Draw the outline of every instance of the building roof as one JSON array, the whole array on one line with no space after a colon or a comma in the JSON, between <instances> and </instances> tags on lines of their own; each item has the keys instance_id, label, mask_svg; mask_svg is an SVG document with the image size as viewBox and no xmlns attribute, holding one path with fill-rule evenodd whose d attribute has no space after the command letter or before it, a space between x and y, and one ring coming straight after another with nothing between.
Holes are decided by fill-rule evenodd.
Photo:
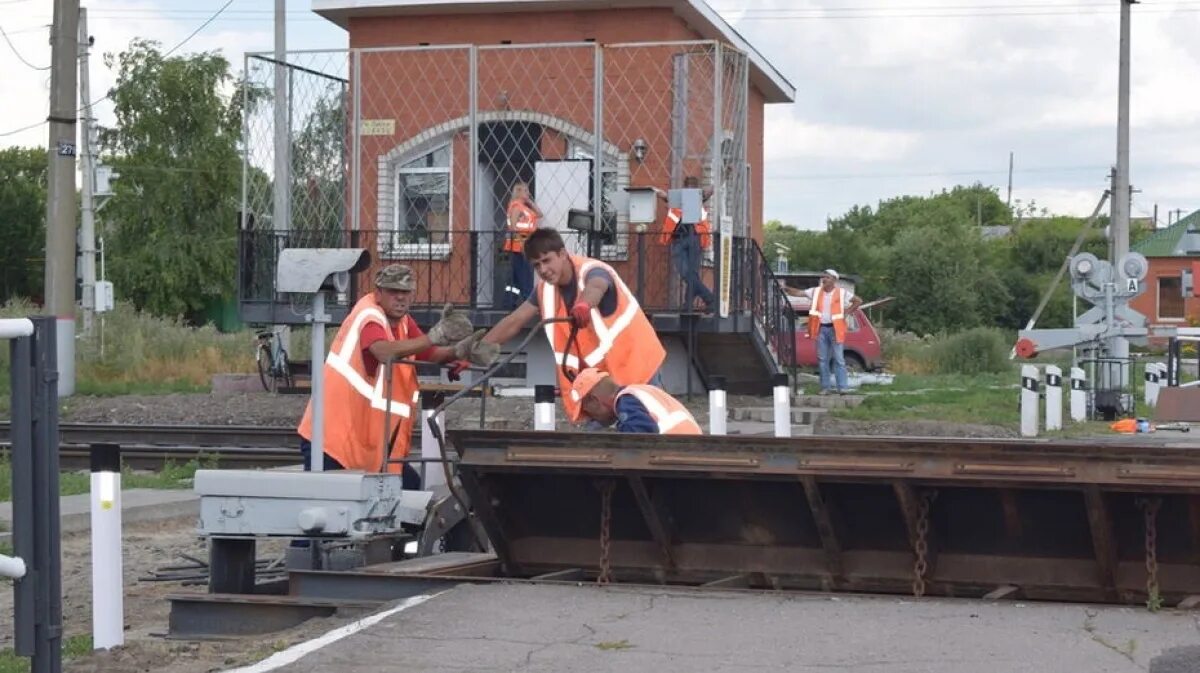
<instances>
[{"instance_id":1,"label":"building roof","mask_svg":"<svg viewBox=\"0 0 1200 673\"><path fill-rule=\"evenodd\" d=\"M1132 250L1138 252L1147 257L1162 257L1195 256L1196 246L1190 244L1187 234L1190 228L1200 230L1200 209L1183 218L1169 227L1156 231L1132 246Z\"/></svg>"},{"instance_id":2,"label":"building roof","mask_svg":"<svg viewBox=\"0 0 1200 673\"><path fill-rule=\"evenodd\" d=\"M751 63L751 81L763 94L767 103L794 102L796 88L758 51L703 0L312 0L312 8L314 12L344 28L348 28L350 18L364 16L422 15L462 13L602 10L612 8L669 7L705 39L722 41L747 54Z\"/></svg>"}]
</instances>

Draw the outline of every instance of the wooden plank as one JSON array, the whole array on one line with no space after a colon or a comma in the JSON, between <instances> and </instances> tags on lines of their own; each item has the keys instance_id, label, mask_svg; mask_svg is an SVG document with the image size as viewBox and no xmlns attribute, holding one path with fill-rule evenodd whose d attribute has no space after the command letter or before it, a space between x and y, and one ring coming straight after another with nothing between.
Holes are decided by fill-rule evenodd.
<instances>
[{"instance_id":1,"label":"wooden plank","mask_svg":"<svg viewBox=\"0 0 1200 673\"><path fill-rule=\"evenodd\" d=\"M1111 519L1101 491L1096 485L1088 485L1083 490L1095 557L1097 563L1100 583L1115 599L1117 583L1116 577L1117 559L1115 542L1112 535L1113 528Z\"/></svg>"},{"instance_id":2,"label":"wooden plank","mask_svg":"<svg viewBox=\"0 0 1200 673\"><path fill-rule=\"evenodd\" d=\"M829 571L832 577L838 580L844 578L844 570L841 557L842 549L833 524L830 506L821 495L819 485L815 477L803 474L800 478L810 510L814 520L828 564Z\"/></svg>"},{"instance_id":3,"label":"wooden plank","mask_svg":"<svg viewBox=\"0 0 1200 673\"><path fill-rule=\"evenodd\" d=\"M664 565L668 569L674 569L676 565L671 548L670 537L659 510L652 500L642 477L636 476L629 476L628 481L644 520L655 542L659 548Z\"/></svg>"}]
</instances>

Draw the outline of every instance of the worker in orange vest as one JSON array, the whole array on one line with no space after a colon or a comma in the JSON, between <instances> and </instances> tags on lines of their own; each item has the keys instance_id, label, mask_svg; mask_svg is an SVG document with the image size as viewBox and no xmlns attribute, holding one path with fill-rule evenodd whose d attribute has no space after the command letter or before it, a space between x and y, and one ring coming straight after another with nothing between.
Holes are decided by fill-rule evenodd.
<instances>
[{"instance_id":1,"label":"worker in orange vest","mask_svg":"<svg viewBox=\"0 0 1200 673\"><path fill-rule=\"evenodd\" d=\"M413 424L418 415L419 388L413 360L441 363L456 362L451 374L460 372L470 363L485 365L494 361L499 349L480 343L483 331L475 332L467 316L447 306L438 322L425 335L408 312L416 284L411 268L394 263L375 273L375 290L360 299L338 329L324 364L324 470L347 469L378 473L383 462L385 416L390 405L389 437L394 437L390 457L396 459L407 456ZM309 470L312 433L312 402L311 398L298 428L306 466ZM389 471L404 473L404 489L419 488L419 477L408 464L389 466ZM384 390L385 363L390 357L402 358L407 364L393 364L390 392Z\"/></svg>"},{"instance_id":2,"label":"worker in orange vest","mask_svg":"<svg viewBox=\"0 0 1200 673\"><path fill-rule=\"evenodd\" d=\"M512 270L512 280L507 290L514 307L528 297L533 287L533 271L523 254L524 240L536 230L543 214L531 197L528 184L524 182L518 182L514 185L512 197L507 208L507 229L504 250L510 254Z\"/></svg>"},{"instance_id":3,"label":"worker in orange vest","mask_svg":"<svg viewBox=\"0 0 1200 673\"><path fill-rule=\"evenodd\" d=\"M711 248L711 228L707 208L702 209L701 220L693 224L682 223L683 215L681 208L668 208L659 240L662 245L670 245L672 263L685 284L685 302L683 306L686 311L692 311L697 297L704 303L703 313L710 313L714 311L715 297L712 291L701 279L700 272L704 251ZM688 189L700 189L700 181L695 175L684 178L683 188ZM665 200L668 194L660 189L655 189L658 196ZM711 195L711 190L704 190L703 196L705 203Z\"/></svg>"},{"instance_id":4,"label":"worker in orange vest","mask_svg":"<svg viewBox=\"0 0 1200 673\"><path fill-rule=\"evenodd\" d=\"M569 318L569 321L546 324L544 329L552 350L564 406L570 420L577 423L581 417L579 402L570 399L571 379L582 369L593 367L609 373L625 385L660 382L659 371L665 358L665 351L654 329L633 294L610 265L585 256L569 254L559 233L551 228L539 228L525 240L524 254L537 275L534 289L528 300L496 324L482 339L483 343L498 345L507 342L536 319ZM574 330L575 338L573 344L567 344Z\"/></svg>"},{"instance_id":5,"label":"worker in orange vest","mask_svg":"<svg viewBox=\"0 0 1200 673\"><path fill-rule=\"evenodd\" d=\"M807 297L810 301L808 316L808 333L810 338L817 339L817 347L821 389L819 394L828 395L834 390L833 383L836 378L836 390L840 395L848 392L847 374L844 356L844 345L846 333L846 315L857 310L862 300L847 289L836 285L840 277L835 269L826 269L823 273L818 287L801 290L784 287L785 292L789 295ZM831 359L834 367L833 377L830 371Z\"/></svg>"},{"instance_id":6,"label":"worker in orange vest","mask_svg":"<svg viewBox=\"0 0 1200 673\"><path fill-rule=\"evenodd\" d=\"M615 424L618 431L628 433L643 433L689 435L700 435L702 431L692 415L681 403L658 387L650 385L632 385L620 386L608 373L592 368L588 368L579 373L572 385L570 396L581 404L582 414L606 426Z\"/></svg>"}]
</instances>

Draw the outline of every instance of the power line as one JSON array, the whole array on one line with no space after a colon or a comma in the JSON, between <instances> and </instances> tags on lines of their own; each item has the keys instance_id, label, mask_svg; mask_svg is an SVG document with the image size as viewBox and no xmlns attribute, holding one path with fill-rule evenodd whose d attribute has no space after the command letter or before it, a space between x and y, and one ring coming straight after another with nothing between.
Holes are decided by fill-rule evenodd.
<instances>
[{"instance_id":1,"label":"power line","mask_svg":"<svg viewBox=\"0 0 1200 673\"><path fill-rule=\"evenodd\" d=\"M227 0L221 7L187 36L163 54L164 58L170 56L182 47L219 17L235 0ZM47 122L44 120L33 124L16 129L4 132L0 132L0 137L8 136L41 126ZM110 98L110 94L105 94L104 96L81 107L76 112L81 112L93 106Z\"/></svg>"},{"instance_id":2,"label":"power line","mask_svg":"<svg viewBox=\"0 0 1200 673\"><path fill-rule=\"evenodd\" d=\"M29 68L40 71L45 71L50 69L50 66L40 67L34 65L24 58L24 57L17 49L10 39L8 35L4 30L2 26L0 26L0 34L18 59L20 61Z\"/></svg>"}]
</instances>

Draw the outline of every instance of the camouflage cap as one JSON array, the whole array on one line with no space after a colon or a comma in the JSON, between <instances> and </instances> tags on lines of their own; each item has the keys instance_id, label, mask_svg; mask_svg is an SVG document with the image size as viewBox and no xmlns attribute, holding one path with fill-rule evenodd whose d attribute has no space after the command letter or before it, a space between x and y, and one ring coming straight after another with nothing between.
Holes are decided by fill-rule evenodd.
<instances>
[{"instance_id":1,"label":"camouflage cap","mask_svg":"<svg viewBox=\"0 0 1200 673\"><path fill-rule=\"evenodd\" d=\"M374 281L377 288L383 288L408 291L414 291L416 285L414 276L411 268L405 265L397 264L391 264L377 271Z\"/></svg>"}]
</instances>

